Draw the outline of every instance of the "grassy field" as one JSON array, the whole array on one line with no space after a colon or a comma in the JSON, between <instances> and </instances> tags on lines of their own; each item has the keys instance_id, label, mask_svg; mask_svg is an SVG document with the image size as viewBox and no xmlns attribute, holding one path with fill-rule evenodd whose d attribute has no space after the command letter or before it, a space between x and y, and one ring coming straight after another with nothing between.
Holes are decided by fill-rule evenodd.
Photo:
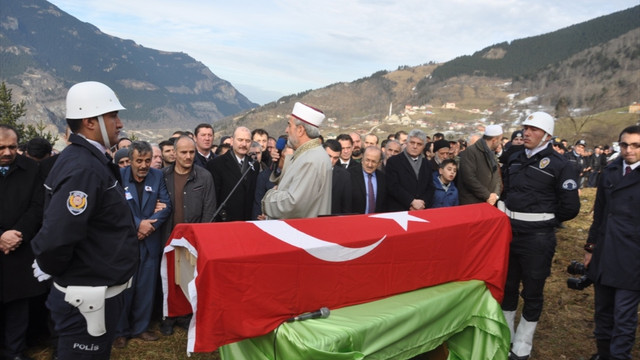
<instances>
[{"instance_id":1,"label":"grassy field","mask_svg":"<svg viewBox=\"0 0 640 360\"><path fill-rule=\"evenodd\" d=\"M552 273L546 284L545 293L545 308L534 339L534 347L531 359L536 360L560 359L565 360L587 360L595 351L595 342L592 335L594 325L593 318L593 286L581 291L568 289L566 283L569 276L566 269L571 260L583 260L583 247L592 218L591 210L595 196L595 189L584 189L581 196L582 204L580 214L573 220L565 223L565 228L557 231L558 244L552 267ZM178 327L174 335L165 337L156 342L146 342L131 339L125 349L114 349L112 359L117 360L212 359L219 359L219 353L197 354L187 357L186 350L186 331ZM50 348L40 346L30 349L29 354L37 360L49 360L51 352ZM640 335L638 333L633 355L633 359L640 359ZM153 324L156 329L158 324Z\"/></svg>"}]
</instances>

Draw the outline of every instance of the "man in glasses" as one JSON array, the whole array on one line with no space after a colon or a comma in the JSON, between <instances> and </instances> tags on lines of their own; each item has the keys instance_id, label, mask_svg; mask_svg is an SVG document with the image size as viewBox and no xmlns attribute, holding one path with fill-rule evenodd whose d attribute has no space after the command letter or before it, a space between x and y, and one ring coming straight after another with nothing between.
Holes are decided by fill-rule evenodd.
<instances>
[{"instance_id":1,"label":"man in glasses","mask_svg":"<svg viewBox=\"0 0 640 360\"><path fill-rule=\"evenodd\" d=\"M585 264L588 268L588 275L595 285L595 335L598 352L590 359L631 359L638 322L638 307L640 303L640 235L637 228L640 221L640 211L638 211L638 200L640 196L640 126L634 125L624 129L619 136L620 156L603 170L598 186L594 209L593 221L585 247Z\"/></svg>"}]
</instances>

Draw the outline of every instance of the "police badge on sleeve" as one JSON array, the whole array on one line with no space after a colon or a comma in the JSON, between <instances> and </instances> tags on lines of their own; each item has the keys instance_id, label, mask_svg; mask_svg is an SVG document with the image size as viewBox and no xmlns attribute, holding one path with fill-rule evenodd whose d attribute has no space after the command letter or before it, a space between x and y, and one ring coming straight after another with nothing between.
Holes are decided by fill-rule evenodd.
<instances>
[{"instance_id":1,"label":"police badge on sleeve","mask_svg":"<svg viewBox=\"0 0 640 360\"><path fill-rule=\"evenodd\" d=\"M81 191L71 191L68 199L67 206L68 209L73 216L78 215L82 213L86 210L87 204L87 194Z\"/></svg>"}]
</instances>

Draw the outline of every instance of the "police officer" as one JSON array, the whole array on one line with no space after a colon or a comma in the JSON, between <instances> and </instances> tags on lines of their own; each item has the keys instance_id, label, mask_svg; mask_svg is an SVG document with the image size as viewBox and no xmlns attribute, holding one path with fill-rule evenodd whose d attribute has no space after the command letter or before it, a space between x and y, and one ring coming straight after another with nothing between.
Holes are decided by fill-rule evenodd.
<instances>
[{"instance_id":1,"label":"police officer","mask_svg":"<svg viewBox=\"0 0 640 360\"><path fill-rule=\"evenodd\" d=\"M586 172L588 172L588 162L584 155L585 153L586 141L581 139L577 141L573 148L571 152L565 152L564 156L574 167L576 172L578 173L578 183L580 188L582 188L584 179L583 178Z\"/></svg>"},{"instance_id":2,"label":"police officer","mask_svg":"<svg viewBox=\"0 0 640 360\"><path fill-rule=\"evenodd\" d=\"M513 235L510 249L508 273L502 307L511 331L512 348L509 359L514 360L528 359L532 346L532 340L543 307L543 290L546 278L550 275L551 262L555 251L556 241L554 229L560 222L572 219L578 214L580 205L578 193L578 187L575 170L564 158L553 149L550 142L554 129L554 118L543 112L537 112L528 116L524 122L524 149L512 155L507 164L503 196L504 202L499 202L499 207L510 217ZM518 295L522 296L524 303L522 314L517 330L514 331L515 316L518 303ZM521 281L523 288L519 295L519 288Z\"/></svg>"},{"instance_id":3,"label":"police officer","mask_svg":"<svg viewBox=\"0 0 640 360\"><path fill-rule=\"evenodd\" d=\"M33 240L32 245L36 259L34 263L34 275L43 281L50 273L54 281L47 302L58 336L58 359L109 359L115 326L124 302L124 291L129 287L138 262L138 249L137 230L122 187L118 169L104 153L116 142L122 125L117 112L124 109L114 92L104 84L96 82L82 82L71 87L66 97L66 118L72 133L69 138L70 144L60 155L45 182L45 210L42 228Z\"/></svg>"}]
</instances>

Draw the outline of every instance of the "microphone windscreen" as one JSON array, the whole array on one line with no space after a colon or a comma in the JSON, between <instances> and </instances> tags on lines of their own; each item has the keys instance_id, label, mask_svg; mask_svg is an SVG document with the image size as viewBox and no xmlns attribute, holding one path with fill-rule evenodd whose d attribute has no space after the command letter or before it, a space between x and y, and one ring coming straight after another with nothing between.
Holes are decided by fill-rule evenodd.
<instances>
[{"instance_id":1,"label":"microphone windscreen","mask_svg":"<svg viewBox=\"0 0 640 360\"><path fill-rule=\"evenodd\" d=\"M287 139L283 137L280 137L277 141L276 146L276 148L278 151L282 151L285 147L287 143Z\"/></svg>"},{"instance_id":2,"label":"microphone windscreen","mask_svg":"<svg viewBox=\"0 0 640 360\"><path fill-rule=\"evenodd\" d=\"M321 318L325 318L329 317L330 313L330 310L326 307L322 307L320 310L321 314Z\"/></svg>"}]
</instances>

